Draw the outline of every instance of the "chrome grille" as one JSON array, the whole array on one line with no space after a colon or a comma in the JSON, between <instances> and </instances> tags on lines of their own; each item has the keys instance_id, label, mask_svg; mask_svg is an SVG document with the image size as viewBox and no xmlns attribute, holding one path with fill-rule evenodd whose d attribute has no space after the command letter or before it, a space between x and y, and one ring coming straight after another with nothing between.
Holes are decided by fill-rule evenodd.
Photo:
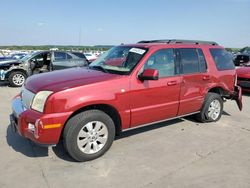
<instances>
[{"instance_id":1,"label":"chrome grille","mask_svg":"<svg viewBox=\"0 0 250 188\"><path fill-rule=\"evenodd\" d=\"M25 108L30 108L32 101L35 95L35 94L25 88L23 88L21 92L21 96L23 104Z\"/></svg>"}]
</instances>

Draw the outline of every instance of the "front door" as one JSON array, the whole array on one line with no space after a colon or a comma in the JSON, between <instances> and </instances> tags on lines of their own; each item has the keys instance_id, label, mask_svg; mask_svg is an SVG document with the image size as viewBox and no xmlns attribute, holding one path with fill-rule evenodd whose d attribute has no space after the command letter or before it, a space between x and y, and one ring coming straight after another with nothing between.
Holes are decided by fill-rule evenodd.
<instances>
[{"instance_id":1,"label":"front door","mask_svg":"<svg viewBox=\"0 0 250 188\"><path fill-rule=\"evenodd\" d=\"M173 49L161 49L152 54L145 63L142 71L149 68L152 69L157 69L159 72L159 80L151 80L141 81L137 78L131 81L131 91L130 95L131 97L131 127L137 126L170 118L176 116L178 112L180 89L181 77L178 75L176 75L176 71L174 51Z\"/></svg>"}]
</instances>

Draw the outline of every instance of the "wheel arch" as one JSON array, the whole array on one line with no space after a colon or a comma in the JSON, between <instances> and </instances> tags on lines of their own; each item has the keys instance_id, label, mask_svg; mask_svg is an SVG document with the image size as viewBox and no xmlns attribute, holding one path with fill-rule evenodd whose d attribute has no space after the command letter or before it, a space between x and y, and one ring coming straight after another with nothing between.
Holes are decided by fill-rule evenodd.
<instances>
[{"instance_id":1,"label":"wheel arch","mask_svg":"<svg viewBox=\"0 0 250 188\"><path fill-rule=\"evenodd\" d=\"M228 93L223 87L219 86L215 86L213 87L208 89L207 93L211 92L212 93L216 93L220 95L222 97L226 97Z\"/></svg>"},{"instance_id":2,"label":"wheel arch","mask_svg":"<svg viewBox=\"0 0 250 188\"><path fill-rule=\"evenodd\" d=\"M18 68L13 69L9 70L6 74L6 77L4 78L8 79L10 74L14 72L20 71L21 72L25 74L27 78L28 76L27 70L26 72L24 69Z\"/></svg>"},{"instance_id":3,"label":"wheel arch","mask_svg":"<svg viewBox=\"0 0 250 188\"><path fill-rule=\"evenodd\" d=\"M86 106L85 106L73 112L70 116L66 121L62 130L61 135L62 136L67 123L74 115L75 117L75 115L88 110L93 110L93 109L102 111L106 113L106 114L110 116L113 121L115 125L115 131L117 135L121 132L121 118L119 113L116 109L116 108L110 105L106 104L94 104Z\"/></svg>"}]
</instances>

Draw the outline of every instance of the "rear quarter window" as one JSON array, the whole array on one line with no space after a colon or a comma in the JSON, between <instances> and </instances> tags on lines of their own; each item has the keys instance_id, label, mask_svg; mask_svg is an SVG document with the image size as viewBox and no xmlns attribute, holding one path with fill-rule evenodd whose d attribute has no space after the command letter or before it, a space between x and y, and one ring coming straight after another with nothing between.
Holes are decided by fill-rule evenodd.
<instances>
[{"instance_id":1,"label":"rear quarter window","mask_svg":"<svg viewBox=\"0 0 250 188\"><path fill-rule=\"evenodd\" d=\"M222 49L210 49L210 52L216 65L217 69L217 70L221 71L226 70L234 70L235 68L232 58L229 53L226 50Z\"/></svg>"}]
</instances>

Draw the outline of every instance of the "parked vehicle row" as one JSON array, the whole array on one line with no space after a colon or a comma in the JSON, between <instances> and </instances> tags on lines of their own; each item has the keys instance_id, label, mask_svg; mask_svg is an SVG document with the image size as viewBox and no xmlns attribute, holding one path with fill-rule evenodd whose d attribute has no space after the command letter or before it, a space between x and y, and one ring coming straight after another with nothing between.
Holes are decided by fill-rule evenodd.
<instances>
[{"instance_id":1,"label":"parked vehicle row","mask_svg":"<svg viewBox=\"0 0 250 188\"><path fill-rule=\"evenodd\" d=\"M16 53L8 56L0 57L0 62L3 61L17 59L22 59L23 57L27 55L27 53Z\"/></svg>"},{"instance_id":2,"label":"parked vehicle row","mask_svg":"<svg viewBox=\"0 0 250 188\"><path fill-rule=\"evenodd\" d=\"M228 99L236 101L240 110L242 109L242 103L241 88L236 85L236 71L232 59L223 47L214 42L178 40L155 40L153 41L143 41L136 44L124 45L114 47L87 67L81 67L41 74L28 78L20 94L13 99L12 104L13 113L10 117L11 127L21 135L37 143L47 145L55 145L62 139L66 150L76 161L85 161L92 160L101 156L110 148L116 134L134 128L194 114L200 122L214 122L220 120L223 110L223 102ZM56 62L52 61L52 67L57 66ZM51 57L58 57L54 52ZM40 58L35 58L36 63Z\"/></svg>"},{"instance_id":3,"label":"parked vehicle row","mask_svg":"<svg viewBox=\"0 0 250 188\"><path fill-rule=\"evenodd\" d=\"M35 52L26 56L19 60L9 60L0 62L0 80L9 82L11 86L15 87L19 87L23 85L27 77L35 74L47 72L55 70L63 69L68 68L80 66L87 66L89 63L83 53L75 52L53 51L38 51L40 52Z\"/></svg>"}]
</instances>

